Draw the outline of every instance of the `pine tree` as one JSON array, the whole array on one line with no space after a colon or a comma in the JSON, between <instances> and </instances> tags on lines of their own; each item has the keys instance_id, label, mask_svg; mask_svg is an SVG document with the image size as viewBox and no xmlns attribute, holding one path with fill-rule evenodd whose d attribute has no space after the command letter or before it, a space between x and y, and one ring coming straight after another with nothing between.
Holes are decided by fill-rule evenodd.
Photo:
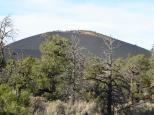
<instances>
[{"instance_id":1,"label":"pine tree","mask_svg":"<svg viewBox=\"0 0 154 115\"><path fill-rule=\"evenodd\" d=\"M62 96L64 87L63 74L66 70L66 66L68 65L67 53L69 44L69 41L65 38L58 35L54 35L56 36L48 36L48 37L41 46L40 49L42 54L40 58L40 59L37 60L35 65L33 67L33 80L35 85L34 86L34 95L37 96L43 96L51 100L60 99L64 96Z\"/></svg>"}]
</instances>

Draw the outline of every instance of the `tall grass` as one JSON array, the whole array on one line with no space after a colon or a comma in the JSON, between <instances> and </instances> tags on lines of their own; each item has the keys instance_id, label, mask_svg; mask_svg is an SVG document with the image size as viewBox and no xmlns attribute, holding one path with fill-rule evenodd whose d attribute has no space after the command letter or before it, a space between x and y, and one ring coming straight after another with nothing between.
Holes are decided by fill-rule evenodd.
<instances>
[{"instance_id":1,"label":"tall grass","mask_svg":"<svg viewBox=\"0 0 154 115\"><path fill-rule=\"evenodd\" d=\"M54 102L49 102L48 106L47 107L47 114L50 115L100 115L99 109L97 107L95 102L91 102L77 101L76 101L73 105L71 101L67 103L60 101L52 101Z\"/></svg>"},{"instance_id":2,"label":"tall grass","mask_svg":"<svg viewBox=\"0 0 154 115\"><path fill-rule=\"evenodd\" d=\"M36 97L31 99L31 106L30 110L29 115L104 115L101 113L101 109L96 102L94 102L76 101L73 104L71 101L67 102L59 101L61 100L53 101L47 101L43 98L39 97ZM127 108L127 110L121 111L119 113L115 113L115 115L154 115L154 104L151 102L143 102L141 103L140 103L131 107L132 108Z\"/></svg>"}]
</instances>

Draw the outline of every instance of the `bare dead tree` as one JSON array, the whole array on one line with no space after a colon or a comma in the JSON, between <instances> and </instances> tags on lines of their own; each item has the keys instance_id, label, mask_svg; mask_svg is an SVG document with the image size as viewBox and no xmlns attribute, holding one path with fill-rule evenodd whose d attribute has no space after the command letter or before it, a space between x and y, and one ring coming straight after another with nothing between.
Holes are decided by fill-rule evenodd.
<instances>
[{"instance_id":1,"label":"bare dead tree","mask_svg":"<svg viewBox=\"0 0 154 115\"><path fill-rule=\"evenodd\" d=\"M71 45L68 52L68 57L70 61L70 65L68 65L67 72L67 80L68 84L67 91L66 91L69 97L70 98L71 98L73 104L78 97L79 99L79 94L82 92L84 83L83 84L84 69L85 57L82 52L83 48L79 46L79 40L76 36L72 36L71 41Z\"/></svg>"},{"instance_id":2,"label":"bare dead tree","mask_svg":"<svg viewBox=\"0 0 154 115\"><path fill-rule=\"evenodd\" d=\"M153 65L154 65L154 43L151 50L151 51L150 63Z\"/></svg>"},{"instance_id":3,"label":"bare dead tree","mask_svg":"<svg viewBox=\"0 0 154 115\"><path fill-rule=\"evenodd\" d=\"M14 31L12 21L10 17L8 16L4 18L0 23L0 54L1 58L0 63L1 63L0 66L2 66L4 62L5 58L4 60L4 50L5 42L9 39L11 38L12 40Z\"/></svg>"},{"instance_id":4,"label":"bare dead tree","mask_svg":"<svg viewBox=\"0 0 154 115\"><path fill-rule=\"evenodd\" d=\"M117 46L115 43L114 39L110 38L106 37L108 38L103 38L104 42L106 46L105 57L104 62L103 60L103 65L102 74L96 76L92 76L91 79L95 81L99 84L102 84L103 88L102 91L102 95L100 97L101 100L103 100L103 103L105 107L103 108L102 113L104 113L108 115L113 115L115 111L115 108L118 107L124 103L125 98L123 89L128 89L127 81L125 79L119 71L121 69L115 69L114 67L116 66L113 59L113 50L118 47Z\"/></svg>"}]
</instances>

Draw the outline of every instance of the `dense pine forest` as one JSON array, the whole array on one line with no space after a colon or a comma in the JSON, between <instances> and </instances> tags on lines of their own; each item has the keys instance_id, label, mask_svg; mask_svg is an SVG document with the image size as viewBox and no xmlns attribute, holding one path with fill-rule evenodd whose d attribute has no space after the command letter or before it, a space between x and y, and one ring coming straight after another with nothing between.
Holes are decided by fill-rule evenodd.
<instances>
[{"instance_id":1,"label":"dense pine forest","mask_svg":"<svg viewBox=\"0 0 154 115\"><path fill-rule=\"evenodd\" d=\"M101 52L106 56L102 58L96 56L91 53L84 53L88 50L78 45L80 41L76 36L72 36L71 41L59 35L51 36L43 35L47 38L40 46L41 57L37 58L30 57L26 57L18 60L11 55L6 60L4 47L5 49L4 40L11 37L13 31L10 18L6 17L1 23L0 34L0 82L0 115L143 115L150 115L154 114L154 48L151 50L152 54L150 58L147 58L143 55L130 56L126 58L114 59L112 56L115 50L119 45L115 43L113 39L104 39L107 50Z\"/></svg>"}]
</instances>

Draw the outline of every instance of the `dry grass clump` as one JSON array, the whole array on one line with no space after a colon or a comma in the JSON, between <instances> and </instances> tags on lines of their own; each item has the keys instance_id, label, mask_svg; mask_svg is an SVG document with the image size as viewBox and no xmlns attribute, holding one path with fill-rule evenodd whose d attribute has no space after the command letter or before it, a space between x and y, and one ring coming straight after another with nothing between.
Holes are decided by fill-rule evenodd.
<instances>
[{"instance_id":1,"label":"dry grass clump","mask_svg":"<svg viewBox=\"0 0 154 115\"><path fill-rule=\"evenodd\" d=\"M46 100L42 97L31 97L31 98L30 104L29 115L47 115L46 111L47 103L46 105Z\"/></svg>"},{"instance_id":2,"label":"dry grass clump","mask_svg":"<svg viewBox=\"0 0 154 115\"><path fill-rule=\"evenodd\" d=\"M101 110L101 109L96 102L77 101L76 100L73 104L71 101L67 102L59 101L61 100L53 101L46 101L44 98L40 97L33 97L31 100L31 104L30 111L29 115L102 115ZM145 102L140 103L122 111L114 113L116 114L114 115L154 115L154 103L145 101Z\"/></svg>"},{"instance_id":3,"label":"dry grass clump","mask_svg":"<svg viewBox=\"0 0 154 115\"><path fill-rule=\"evenodd\" d=\"M132 108L131 108L125 112L125 115L154 115L154 103L150 102L144 102L142 103L137 105Z\"/></svg>"},{"instance_id":4,"label":"dry grass clump","mask_svg":"<svg viewBox=\"0 0 154 115\"><path fill-rule=\"evenodd\" d=\"M97 107L95 102L91 102L77 101L73 104L70 102L67 103L59 101L51 101L53 102L49 102L47 108L47 115L100 115L99 109Z\"/></svg>"}]
</instances>

